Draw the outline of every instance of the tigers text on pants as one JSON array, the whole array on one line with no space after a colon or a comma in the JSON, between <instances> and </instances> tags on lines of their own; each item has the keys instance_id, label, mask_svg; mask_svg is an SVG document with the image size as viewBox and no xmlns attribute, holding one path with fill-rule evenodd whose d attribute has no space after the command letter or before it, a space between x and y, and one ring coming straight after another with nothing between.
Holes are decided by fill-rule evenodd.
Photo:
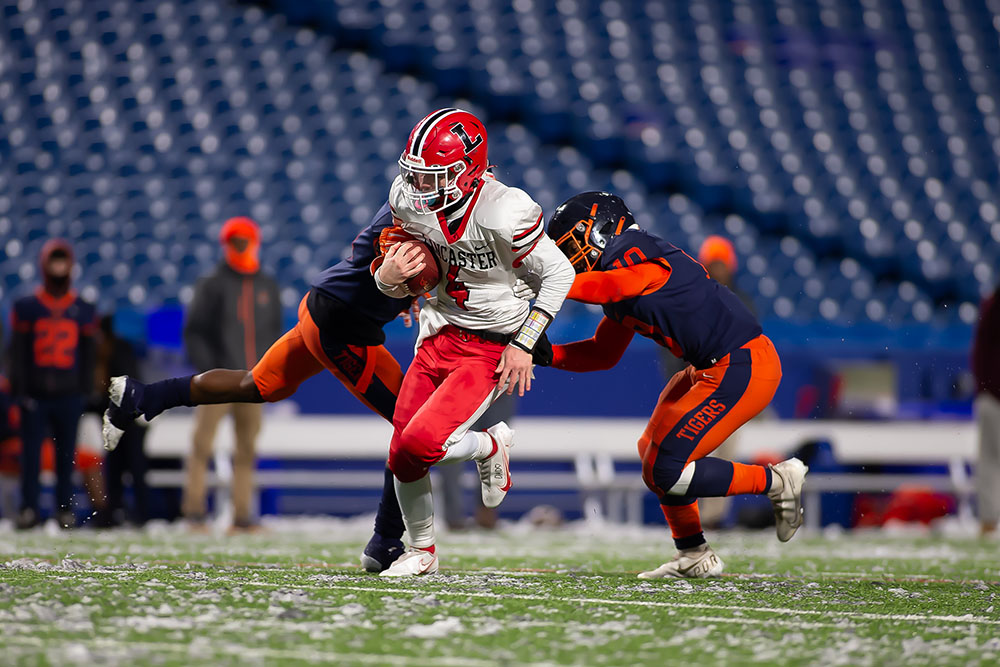
<instances>
[{"instance_id":1,"label":"tigers text on pants","mask_svg":"<svg viewBox=\"0 0 1000 667\"><path fill-rule=\"evenodd\" d=\"M723 496L744 493L763 493L766 489L766 470L760 466L749 466L713 458L704 459L742 425L766 407L774 396L781 379L780 361L772 343L766 336L761 335L724 357L711 367L700 370L690 367L674 375L661 394L652 416L638 443L639 453L643 463L643 478L649 488L668 504L686 504L701 496Z\"/></svg>"}]
</instances>

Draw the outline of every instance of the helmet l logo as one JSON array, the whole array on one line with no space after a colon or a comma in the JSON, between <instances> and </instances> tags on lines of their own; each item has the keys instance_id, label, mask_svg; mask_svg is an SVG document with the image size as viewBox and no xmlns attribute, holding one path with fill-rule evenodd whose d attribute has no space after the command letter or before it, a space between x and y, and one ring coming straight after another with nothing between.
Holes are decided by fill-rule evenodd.
<instances>
[{"instance_id":1,"label":"helmet l logo","mask_svg":"<svg viewBox=\"0 0 1000 667\"><path fill-rule=\"evenodd\" d=\"M482 135L477 135L476 139L472 139L466 131L462 123L460 122L453 124L450 128L451 132L458 136L463 143L466 155L472 152L478 146L483 143L483 139Z\"/></svg>"}]
</instances>

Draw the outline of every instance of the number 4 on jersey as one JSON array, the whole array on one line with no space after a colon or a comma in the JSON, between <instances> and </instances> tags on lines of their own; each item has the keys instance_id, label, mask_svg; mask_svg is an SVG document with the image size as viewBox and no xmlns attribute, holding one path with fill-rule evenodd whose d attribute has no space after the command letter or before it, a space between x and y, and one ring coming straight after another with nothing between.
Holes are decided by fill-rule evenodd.
<instances>
[{"instance_id":1,"label":"number 4 on jersey","mask_svg":"<svg viewBox=\"0 0 1000 667\"><path fill-rule=\"evenodd\" d=\"M454 301L459 308L467 310L466 302L469 296L468 288L465 283L457 280L459 270L458 266L452 265L449 270L446 276L447 282L446 281L445 291Z\"/></svg>"}]
</instances>

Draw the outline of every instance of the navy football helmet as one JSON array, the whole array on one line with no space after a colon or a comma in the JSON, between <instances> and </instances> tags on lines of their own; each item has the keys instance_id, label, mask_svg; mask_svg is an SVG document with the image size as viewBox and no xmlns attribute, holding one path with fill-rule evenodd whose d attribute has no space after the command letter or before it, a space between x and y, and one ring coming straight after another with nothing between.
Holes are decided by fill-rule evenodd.
<instances>
[{"instance_id":1,"label":"navy football helmet","mask_svg":"<svg viewBox=\"0 0 1000 667\"><path fill-rule=\"evenodd\" d=\"M577 273L594 270L610 238L635 224L633 216L624 201L616 195L605 192L585 192L574 196L562 203L555 211L548 224L548 234L570 261Z\"/></svg>"}]
</instances>

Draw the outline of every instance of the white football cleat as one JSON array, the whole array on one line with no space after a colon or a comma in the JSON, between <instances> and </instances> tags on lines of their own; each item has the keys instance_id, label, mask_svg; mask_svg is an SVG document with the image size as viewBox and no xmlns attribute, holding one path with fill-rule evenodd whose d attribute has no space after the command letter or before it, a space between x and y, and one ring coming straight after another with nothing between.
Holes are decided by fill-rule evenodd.
<instances>
[{"instance_id":1,"label":"white football cleat","mask_svg":"<svg viewBox=\"0 0 1000 667\"><path fill-rule=\"evenodd\" d=\"M783 542L789 541L803 522L803 509L801 501L802 488L808 468L802 461L796 458L792 458L776 464L769 465L773 476L777 476L781 482L780 489L773 489L767 494L772 503L776 522L776 530L778 539Z\"/></svg>"},{"instance_id":2,"label":"white football cleat","mask_svg":"<svg viewBox=\"0 0 1000 667\"><path fill-rule=\"evenodd\" d=\"M640 573L637 578L644 579L675 578L711 578L721 576L724 570L724 563L708 544L699 547L679 551L672 560L653 570Z\"/></svg>"},{"instance_id":3,"label":"white football cleat","mask_svg":"<svg viewBox=\"0 0 1000 667\"><path fill-rule=\"evenodd\" d=\"M477 462L481 480L482 500L486 508L494 508L501 504L511 487L511 478L509 466L509 450L513 443L514 432L509 428L505 422L501 421L486 430L498 447L496 453L486 459Z\"/></svg>"},{"instance_id":4,"label":"white football cleat","mask_svg":"<svg viewBox=\"0 0 1000 667\"><path fill-rule=\"evenodd\" d=\"M379 573L381 577L400 577L436 574L439 568L439 562L436 554L423 550L411 548L401 556L387 569Z\"/></svg>"}]
</instances>

